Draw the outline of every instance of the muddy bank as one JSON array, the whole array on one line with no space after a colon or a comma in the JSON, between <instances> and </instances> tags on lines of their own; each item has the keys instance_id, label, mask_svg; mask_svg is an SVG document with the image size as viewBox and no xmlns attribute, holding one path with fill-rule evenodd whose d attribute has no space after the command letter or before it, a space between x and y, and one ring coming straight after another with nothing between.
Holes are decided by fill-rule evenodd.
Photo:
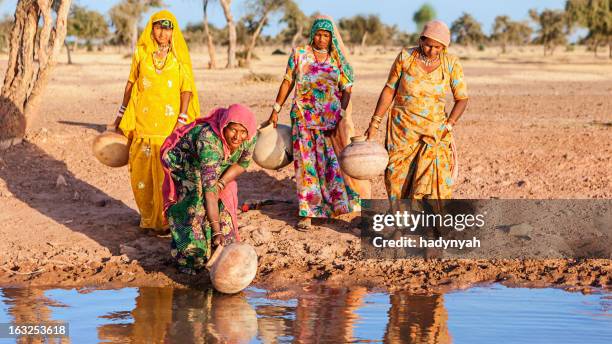
<instances>
[{"instance_id":1,"label":"muddy bank","mask_svg":"<svg viewBox=\"0 0 612 344\"><path fill-rule=\"evenodd\" d=\"M176 274L169 255L169 238L152 236L137 229L138 218L126 169L113 169L102 166L92 157L90 145L94 137L115 114L129 70L130 60L111 54L76 54L74 66L58 64L42 97L41 112L34 122L25 143L0 153L0 285L77 286L123 287L128 286L179 286L202 287L208 283L206 276L188 277ZM474 199L499 198L612 198L612 143L609 139L612 120L612 64L590 59L591 54L577 57L577 63L552 60L518 63L491 58L465 60L464 64L471 100L468 110L455 129L460 155L460 172L453 197ZM361 285L393 290L402 289L420 292L459 287L487 281L576 288L610 288L611 260L479 261L425 261L421 260L383 261L362 260L359 255L359 240L349 218L344 221L315 222L316 228L308 234L294 231L296 204L278 204L240 215L241 233L245 240L254 244L260 257L257 284L280 290L312 281L338 285ZM242 83L242 78L249 70L209 70L195 68L203 111L239 101L253 108L260 122L267 119L278 83ZM397 51L353 57L359 80L353 92L355 126L363 133ZM293 168L267 172L253 165L239 180L240 200L267 198L295 201ZM287 58L261 54L266 57L254 62L257 72L282 75ZM380 178L373 182L373 198L386 198L383 182ZM194 54L194 66L204 66L207 56ZM279 120L286 124L289 120L286 111ZM0 65L7 59L0 57Z\"/></svg>"}]
</instances>

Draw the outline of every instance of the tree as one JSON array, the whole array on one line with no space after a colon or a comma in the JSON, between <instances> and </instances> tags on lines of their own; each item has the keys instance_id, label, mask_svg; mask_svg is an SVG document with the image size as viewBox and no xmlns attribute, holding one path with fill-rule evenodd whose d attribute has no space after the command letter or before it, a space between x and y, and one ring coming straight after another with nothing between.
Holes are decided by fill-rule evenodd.
<instances>
[{"instance_id":1,"label":"tree","mask_svg":"<svg viewBox=\"0 0 612 344\"><path fill-rule=\"evenodd\" d=\"M589 42L594 53L597 57L597 49L600 44L607 43L609 47L609 58L612 58L612 0L567 0L565 9L567 16L567 24L570 29L576 25L587 28L589 31L585 41Z\"/></svg>"},{"instance_id":2,"label":"tree","mask_svg":"<svg viewBox=\"0 0 612 344\"><path fill-rule=\"evenodd\" d=\"M482 44L485 40L485 36L482 30L480 23L475 20L472 16L464 12L463 15L453 22L451 26L450 30L455 42L461 45L465 45L469 46L475 44Z\"/></svg>"},{"instance_id":3,"label":"tree","mask_svg":"<svg viewBox=\"0 0 612 344\"><path fill-rule=\"evenodd\" d=\"M250 0L248 4L247 4L251 11L246 17L250 17L251 27L252 31L250 41L246 48L245 66L250 66L252 56L252 52L256 45L258 39L264 26L267 25L268 18L270 14L281 9L285 5L285 1L279 0Z\"/></svg>"},{"instance_id":4,"label":"tree","mask_svg":"<svg viewBox=\"0 0 612 344\"><path fill-rule=\"evenodd\" d=\"M565 12L557 10L545 10L538 14L537 10L533 9L528 12L533 21L539 25L538 35L535 39L535 43L543 44L544 50L544 56L546 56L548 51L552 55L557 45L566 44L567 41L564 29L566 25L566 17Z\"/></svg>"},{"instance_id":5,"label":"tree","mask_svg":"<svg viewBox=\"0 0 612 344\"><path fill-rule=\"evenodd\" d=\"M373 44L386 44L395 32L397 28L388 26L383 23L378 15L370 15L366 16L362 15L357 15L350 18L342 18L338 23L339 29L347 34L346 39L347 42L355 45L359 44L362 52L366 44L369 40Z\"/></svg>"},{"instance_id":6,"label":"tree","mask_svg":"<svg viewBox=\"0 0 612 344\"><path fill-rule=\"evenodd\" d=\"M52 67L65 38L67 29L66 24L71 0L18 0L15 11L14 18L15 23L12 29L10 37L8 62L0 98L0 148L4 148L21 142L36 111L37 100L46 85ZM57 11L54 17L52 8L53 2L57 3Z\"/></svg>"},{"instance_id":7,"label":"tree","mask_svg":"<svg viewBox=\"0 0 612 344\"><path fill-rule=\"evenodd\" d=\"M237 67L236 52L236 38L237 40L236 31L236 27L233 20L233 16L231 12L231 0L220 0L221 5L223 9L224 15L226 19L228 31L228 61L226 67L229 68L233 68Z\"/></svg>"},{"instance_id":8,"label":"tree","mask_svg":"<svg viewBox=\"0 0 612 344\"><path fill-rule=\"evenodd\" d=\"M0 19L0 52L5 52L8 46L10 32L13 25L13 21L11 17L5 16L4 18Z\"/></svg>"},{"instance_id":9,"label":"tree","mask_svg":"<svg viewBox=\"0 0 612 344\"><path fill-rule=\"evenodd\" d=\"M210 31L208 20L207 12L209 0L203 0L203 20L204 32L206 36L207 40L207 44L209 56L210 60L208 65L209 69L215 69L216 67L215 48L213 38Z\"/></svg>"},{"instance_id":10,"label":"tree","mask_svg":"<svg viewBox=\"0 0 612 344\"><path fill-rule=\"evenodd\" d=\"M108 26L105 19L99 12L90 10L83 6L73 5L69 14L67 26L67 35L75 37L75 47L78 39L85 39L89 45L93 39L103 39L107 37L109 33ZM70 53L70 48L64 40L68 58L68 64L72 64Z\"/></svg>"},{"instance_id":11,"label":"tree","mask_svg":"<svg viewBox=\"0 0 612 344\"><path fill-rule=\"evenodd\" d=\"M159 7L163 5L162 0L123 0L112 7L109 12L113 26L115 27L115 43L129 45L133 48L135 47L138 39L138 25L141 19L143 13L147 12L149 9Z\"/></svg>"},{"instance_id":12,"label":"tree","mask_svg":"<svg viewBox=\"0 0 612 344\"><path fill-rule=\"evenodd\" d=\"M417 31L418 33L422 32L424 26L427 22L432 20L436 18L436 13L434 8L430 4L426 3L427 4L422 5L418 11L414 13L413 17L413 21L414 21L417 27Z\"/></svg>"},{"instance_id":13,"label":"tree","mask_svg":"<svg viewBox=\"0 0 612 344\"><path fill-rule=\"evenodd\" d=\"M501 45L502 49L502 53L506 53L508 45L521 45L528 44L531 40L532 28L525 22L520 22L512 21L509 17L504 15L505 16L498 16L495 18L491 40Z\"/></svg>"},{"instance_id":14,"label":"tree","mask_svg":"<svg viewBox=\"0 0 612 344\"><path fill-rule=\"evenodd\" d=\"M283 8L283 16L279 21L287 24L287 28L280 33L280 37L287 37L282 39L283 43L289 43L292 47L297 45L298 40L304 36L304 29L309 26L307 17L301 10L295 1L291 0L286 0L285 6Z\"/></svg>"}]
</instances>

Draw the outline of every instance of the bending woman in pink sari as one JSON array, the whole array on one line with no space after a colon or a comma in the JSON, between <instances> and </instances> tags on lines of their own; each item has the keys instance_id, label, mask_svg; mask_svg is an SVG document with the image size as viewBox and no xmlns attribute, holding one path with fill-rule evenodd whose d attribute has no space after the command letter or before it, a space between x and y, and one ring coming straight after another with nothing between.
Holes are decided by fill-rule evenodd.
<instances>
[{"instance_id":1,"label":"bending woman in pink sari","mask_svg":"<svg viewBox=\"0 0 612 344\"><path fill-rule=\"evenodd\" d=\"M178 129L165 141L160 153L165 174L163 188L165 214L168 220L172 237L171 255L176 259L180 272L194 274L203 269L214 247L239 240L237 221L237 212L238 206L236 178L246 170L250 163L255 142L256 122L254 115L246 106L235 104L227 108L219 108L210 113L208 117L198 119L191 124Z\"/></svg>"}]
</instances>

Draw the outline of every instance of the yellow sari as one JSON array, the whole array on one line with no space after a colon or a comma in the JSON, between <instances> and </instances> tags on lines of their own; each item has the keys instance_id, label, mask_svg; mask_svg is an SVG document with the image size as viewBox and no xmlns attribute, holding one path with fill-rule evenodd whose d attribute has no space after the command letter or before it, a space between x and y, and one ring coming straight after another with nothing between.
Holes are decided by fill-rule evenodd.
<instances>
[{"instance_id":1,"label":"yellow sari","mask_svg":"<svg viewBox=\"0 0 612 344\"><path fill-rule=\"evenodd\" d=\"M168 226L163 213L162 185L164 176L160 158L160 148L166 138L171 134L180 113L180 100L182 92L192 92L188 111L188 122L192 122L200 113L198 96L194 80L191 62L187 46L174 15L165 10L152 15L139 40L133 56L129 81L134 84L129 103L119 127L131 141L129 160L129 168L133 193L141 215L140 227L161 230ZM174 27L171 40L171 49L161 70L156 70L153 63L153 54L158 48L152 34L153 23L163 19L170 20Z\"/></svg>"}]
</instances>

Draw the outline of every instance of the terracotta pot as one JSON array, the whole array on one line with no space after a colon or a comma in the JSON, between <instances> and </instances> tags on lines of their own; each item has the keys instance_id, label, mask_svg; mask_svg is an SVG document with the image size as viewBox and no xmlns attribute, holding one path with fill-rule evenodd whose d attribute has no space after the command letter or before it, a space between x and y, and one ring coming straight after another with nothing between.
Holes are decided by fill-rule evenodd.
<instances>
[{"instance_id":1,"label":"terracotta pot","mask_svg":"<svg viewBox=\"0 0 612 344\"><path fill-rule=\"evenodd\" d=\"M292 162L293 158L293 153L291 135L291 127L279 123L275 129L272 124L268 124L258 130L258 136L255 148L253 154L253 160L261 167L268 169L276 170L286 166Z\"/></svg>"},{"instance_id":2,"label":"terracotta pot","mask_svg":"<svg viewBox=\"0 0 612 344\"><path fill-rule=\"evenodd\" d=\"M213 286L217 291L228 294L238 293L244 289L251 283L255 276L257 271L257 254L252 246L242 241L237 243L233 243L227 246L219 246L215 251L209 260L207 266Z\"/></svg>"},{"instance_id":3,"label":"terracotta pot","mask_svg":"<svg viewBox=\"0 0 612 344\"><path fill-rule=\"evenodd\" d=\"M370 180L384 173L389 159L386 149L381 145L375 142L367 141L365 136L351 137L351 143L346 147L342 151L339 158L342 171L351 177L361 180Z\"/></svg>"},{"instance_id":4,"label":"terracotta pot","mask_svg":"<svg viewBox=\"0 0 612 344\"><path fill-rule=\"evenodd\" d=\"M111 131L107 131L95 137L93 144L93 155L103 164L110 167L121 167L128 164L129 154L129 144L128 140L124 135Z\"/></svg>"}]
</instances>

